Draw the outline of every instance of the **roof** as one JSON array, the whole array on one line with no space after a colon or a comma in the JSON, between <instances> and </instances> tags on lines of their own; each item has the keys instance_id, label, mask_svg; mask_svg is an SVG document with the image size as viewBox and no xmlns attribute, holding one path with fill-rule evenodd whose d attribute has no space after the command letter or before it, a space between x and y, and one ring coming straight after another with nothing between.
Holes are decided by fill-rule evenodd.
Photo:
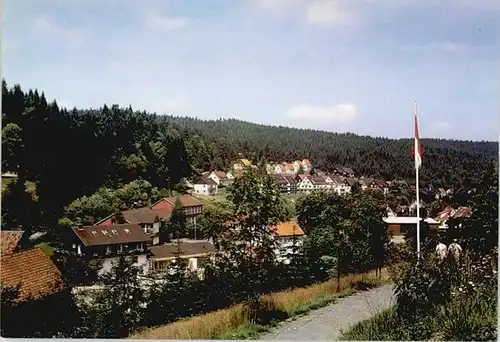
<instances>
[{"instance_id":1,"label":"roof","mask_svg":"<svg viewBox=\"0 0 500 342\"><path fill-rule=\"evenodd\" d=\"M3 255L12 254L17 247L24 233L24 231L1 231L0 233L1 253L2 257Z\"/></svg>"},{"instance_id":2,"label":"roof","mask_svg":"<svg viewBox=\"0 0 500 342\"><path fill-rule=\"evenodd\" d=\"M2 257L1 272L1 278L2 286L6 286L10 287L19 285L19 299L25 299L31 296L35 298L45 295L53 293L63 288L63 284L61 274L50 258L39 248L36 248L19 252Z\"/></svg>"},{"instance_id":3,"label":"roof","mask_svg":"<svg viewBox=\"0 0 500 342\"><path fill-rule=\"evenodd\" d=\"M203 205L203 203L194 197L190 195L182 195L180 196L175 196L164 198L152 204L151 207L152 207L156 204L162 201L166 201L172 205L173 207L178 197L183 207L195 206L199 206Z\"/></svg>"},{"instance_id":4,"label":"roof","mask_svg":"<svg viewBox=\"0 0 500 342\"><path fill-rule=\"evenodd\" d=\"M283 175L279 174L275 174L274 177L274 181L278 184L288 184L288 181Z\"/></svg>"},{"instance_id":5,"label":"roof","mask_svg":"<svg viewBox=\"0 0 500 342\"><path fill-rule=\"evenodd\" d=\"M312 165L310 161L307 159L303 159L302 163L306 165L308 167L310 167Z\"/></svg>"},{"instance_id":6,"label":"roof","mask_svg":"<svg viewBox=\"0 0 500 342\"><path fill-rule=\"evenodd\" d=\"M318 185L322 185L327 184L325 178L324 178L320 176L312 176L309 178L313 184Z\"/></svg>"},{"instance_id":7,"label":"roof","mask_svg":"<svg viewBox=\"0 0 500 342\"><path fill-rule=\"evenodd\" d=\"M142 207L144 208L139 208L121 211L121 213L126 221L131 224L143 224L141 223L151 224L156 221L157 213L148 207ZM102 219L93 225L95 226L99 225L110 218L114 217L117 214L113 213ZM160 216L157 217L160 218Z\"/></svg>"},{"instance_id":8,"label":"roof","mask_svg":"<svg viewBox=\"0 0 500 342\"><path fill-rule=\"evenodd\" d=\"M354 174L354 172L351 168L347 167L342 167L345 173L350 174Z\"/></svg>"},{"instance_id":9,"label":"roof","mask_svg":"<svg viewBox=\"0 0 500 342\"><path fill-rule=\"evenodd\" d=\"M116 224L118 225L106 226L95 226L73 227L73 231L85 246L92 246L142 242L149 242L151 238L148 234L146 234L138 224Z\"/></svg>"},{"instance_id":10,"label":"roof","mask_svg":"<svg viewBox=\"0 0 500 342\"><path fill-rule=\"evenodd\" d=\"M215 252L216 250L213 244L207 241L193 241L189 242L185 241L181 241L180 246L180 256L184 256L202 254L207 254ZM149 247L149 249L152 254L151 259L156 259L175 258L179 248L177 243L168 243L162 245Z\"/></svg>"},{"instance_id":11,"label":"roof","mask_svg":"<svg viewBox=\"0 0 500 342\"><path fill-rule=\"evenodd\" d=\"M388 187L388 185L386 181L385 180L375 179L371 182L376 186L381 187Z\"/></svg>"},{"instance_id":12,"label":"roof","mask_svg":"<svg viewBox=\"0 0 500 342\"><path fill-rule=\"evenodd\" d=\"M345 178L345 182L350 186L352 186L357 183L359 183L359 181L355 178L347 177L349 178Z\"/></svg>"},{"instance_id":13,"label":"roof","mask_svg":"<svg viewBox=\"0 0 500 342\"><path fill-rule=\"evenodd\" d=\"M240 159L240 163L244 165L245 166L250 166L253 164L247 159Z\"/></svg>"},{"instance_id":14,"label":"roof","mask_svg":"<svg viewBox=\"0 0 500 342\"><path fill-rule=\"evenodd\" d=\"M295 175L285 175L287 174L281 176L288 181L288 183L292 184L296 184L297 182Z\"/></svg>"},{"instance_id":15,"label":"roof","mask_svg":"<svg viewBox=\"0 0 500 342\"><path fill-rule=\"evenodd\" d=\"M217 183L213 180L207 177L198 177L195 182L195 184L215 185L217 185Z\"/></svg>"},{"instance_id":16,"label":"roof","mask_svg":"<svg viewBox=\"0 0 500 342\"><path fill-rule=\"evenodd\" d=\"M373 182L373 178L361 178L360 181L363 184L361 185L368 186Z\"/></svg>"},{"instance_id":17,"label":"roof","mask_svg":"<svg viewBox=\"0 0 500 342\"><path fill-rule=\"evenodd\" d=\"M435 219L438 221L445 221L449 219L460 218L469 217L471 213L471 212L470 208L466 207L459 207L458 209L454 209L450 206L447 206L444 210L437 214Z\"/></svg>"},{"instance_id":18,"label":"roof","mask_svg":"<svg viewBox=\"0 0 500 342\"><path fill-rule=\"evenodd\" d=\"M273 229L276 235L282 237L297 235L305 235L304 231L301 228L295 221L287 221L285 222L281 222L274 226Z\"/></svg>"},{"instance_id":19,"label":"roof","mask_svg":"<svg viewBox=\"0 0 500 342\"><path fill-rule=\"evenodd\" d=\"M417 224L418 219L414 216L410 216L412 217L389 217L383 218L383 221L388 224ZM425 222L430 224L434 224L438 223L437 221L431 218L428 218L424 219ZM422 218L420 218L421 222Z\"/></svg>"},{"instance_id":20,"label":"roof","mask_svg":"<svg viewBox=\"0 0 500 342\"><path fill-rule=\"evenodd\" d=\"M227 173L223 171L213 171L214 174L220 179L227 179Z\"/></svg>"},{"instance_id":21,"label":"roof","mask_svg":"<svg viewBox=\"0 0 500 342\"><path fill-rule=\"evenodd\" d=\"M123 211L121 212L128 223L133 224L139 224L146 223L150 224L154 223L159 216L152 210L148 206L143 208L134 209Z\"/></svg>"},{"instance_id":22,"label":"roof","mask_svg":"<svg viewBox=\"0 0 500 342\"><path fill-rule=\"evenodd\" d=\"M309 177L312 177L308 174L298 174L297 176L301 179L299 180L309 179Z\"/></svg>"}]
</instances>

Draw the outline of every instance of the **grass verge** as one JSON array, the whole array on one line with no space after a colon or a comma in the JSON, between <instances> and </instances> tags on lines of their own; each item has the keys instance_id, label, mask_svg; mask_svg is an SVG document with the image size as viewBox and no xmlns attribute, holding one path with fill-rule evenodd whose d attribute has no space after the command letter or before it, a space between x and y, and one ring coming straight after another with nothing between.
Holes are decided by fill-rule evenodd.
<instances>
[{"instance_id":1,"label":"grass verge","mask_svg":"<svg viewBox=\"0 0 500 342\"><path fill-rule=\"evenodd\" d=\"M328 304L343 296L347 296L358 290L362 290L385 283L389 280L388 270L383 268L381 277L377 278L375 271L359 274L348 275L341 278L338 286L336 279L302 288L293 289L264 295L261 298L261 305L258 315L264 317L267 324L261 325L253 323L249 318L248 308L242 304L235 305L231 307L202 315L180 320L176 322L153 328L148 328L132 335L128 338L139 339L242 339L254 338L266 331L280 321L303 314Z\"/></svg>"},{"instance_id":2,"label":"grass verge","mask_svg":"<svg viewBox=\"0 0 500 342\"><path fill-rule=\"evenodd\" d=\"M342 334L342 340L360 341L375 340L381 341L416 340L445 341L497 341L497 308L495 295L488 296L483 293L476 293L460 300L452 300L423 315L404 320L400 317L394 307L383 311L368 319L357 324Z\"/></svg>"}]
</instances>

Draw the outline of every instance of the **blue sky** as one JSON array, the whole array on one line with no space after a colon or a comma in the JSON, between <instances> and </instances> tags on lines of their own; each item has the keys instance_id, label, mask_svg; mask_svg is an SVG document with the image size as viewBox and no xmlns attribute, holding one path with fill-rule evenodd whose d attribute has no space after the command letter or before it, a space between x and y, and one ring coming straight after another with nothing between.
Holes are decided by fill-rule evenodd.
<instances>
[{"instance_id":1,"label":"blue sky","mask_svg":"<svg viewBox=\"0 0 500 342\"><path fill-rule=\"evenodd\" d=\"M413 100L419 101L420 136L480 140L498 140L499 89L498 58L500 54L500 2L495 0L233 0L148 0L143 2L127 0L4 0L3 75L9 85L20 83L23 88L37 88L63 106L85 108L116 103L136 109L204 118L232 117L254 122L389 137L410 137L413 133Z\"/></svg>"}]
</instances>

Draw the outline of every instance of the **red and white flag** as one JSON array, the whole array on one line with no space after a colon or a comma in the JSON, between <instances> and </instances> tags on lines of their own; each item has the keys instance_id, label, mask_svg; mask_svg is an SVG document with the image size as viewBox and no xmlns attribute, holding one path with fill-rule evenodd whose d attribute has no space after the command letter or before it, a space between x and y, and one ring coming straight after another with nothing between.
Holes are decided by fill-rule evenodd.
<instances>
[{"instance_id":1,"label":"red and white flag","mask_svg":"<svg viewBox=\"0 0 500 342\"><path fill-rule=\"evenodd\" d=\"M422 151L419 136L418 130L417 113L417 106L415 102L415 129L414 146L413 151L414 149L415 166L416 170L420 168L422 164Z\"/></svg>"}]
</instances>

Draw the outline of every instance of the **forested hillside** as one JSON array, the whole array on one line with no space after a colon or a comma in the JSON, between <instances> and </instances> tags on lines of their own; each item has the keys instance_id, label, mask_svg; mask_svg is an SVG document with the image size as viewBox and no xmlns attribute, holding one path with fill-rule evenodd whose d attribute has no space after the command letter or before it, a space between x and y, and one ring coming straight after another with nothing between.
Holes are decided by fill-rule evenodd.
<instances>
[{"instance_id":1,"label":"forested hillside","mask_svg":"<svg viewBox=\"0 0 500 342\"><path fill-rule=\"evenodd\" d=\"M21 224L24 228L55 225L61 216L64 206L80 196L93 194L100 186L116 187L136 179L145 179L157 188L173 188L181 179L209 169L227 169L235 159L242 155L255 161L278 161L309 158L315 167L329 171L335 163L351 167L360 175L413 180L414 173L411 153L412 139L398 140L260 125L234 120L222 120L204 121L196 119L153 115L114 105L96 109L72 110L60 109L55 101L48 102L42 91L22 91L20 85L9 88L3 81L2 91L2 170L18 173L18 181L10 183L2 197L2 226L12 228ZM475 142L423 139L423 167L421 173L422 183L438 186L466 187L473 183L482 168L498 155L498 144L494 142ZM36 199L24 191L26 181L36 182Z\"/></svg>"}]
</instances>

